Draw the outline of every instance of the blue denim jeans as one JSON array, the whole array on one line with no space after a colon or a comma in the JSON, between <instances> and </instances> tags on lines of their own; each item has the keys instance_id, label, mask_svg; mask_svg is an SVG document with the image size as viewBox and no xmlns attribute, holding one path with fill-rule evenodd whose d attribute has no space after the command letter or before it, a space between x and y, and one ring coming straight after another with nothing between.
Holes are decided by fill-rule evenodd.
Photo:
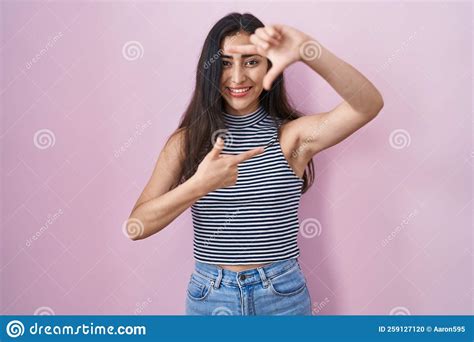
<instances>
[{"instance_id":1,"label":"blue denim jeans","mask_svg":"<svg viewBox=\"0 0 474 342\"><path fill-rule=\"evenodd\" d=\"M274 262L260 267L239 272L230 271L217 265L199 262L195 259L195 268L190 277L187 289L186 305L186 315L312 315L311 297L307 288L306 279L296 258Z\"/></svg>"}]
</instances>

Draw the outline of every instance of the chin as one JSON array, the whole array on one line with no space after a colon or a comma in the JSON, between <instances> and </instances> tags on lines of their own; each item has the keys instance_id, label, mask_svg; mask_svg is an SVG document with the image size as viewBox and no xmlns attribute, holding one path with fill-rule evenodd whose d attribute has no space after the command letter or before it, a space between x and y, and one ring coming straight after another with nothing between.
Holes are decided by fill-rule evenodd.
<instances>
[{"instance_id":1,"label":"chin","mask_svg":"<svg viewBox=\"0 0 474 342\"><path fill-rule=\"evenodd\" d=\"M228 100L228 103L232 105L232 107L236 108L237 109L243 109L250 105L251 104L256 100L256 98L238 99L237 99L232 98Z\"/></svg>"}]
</instances>

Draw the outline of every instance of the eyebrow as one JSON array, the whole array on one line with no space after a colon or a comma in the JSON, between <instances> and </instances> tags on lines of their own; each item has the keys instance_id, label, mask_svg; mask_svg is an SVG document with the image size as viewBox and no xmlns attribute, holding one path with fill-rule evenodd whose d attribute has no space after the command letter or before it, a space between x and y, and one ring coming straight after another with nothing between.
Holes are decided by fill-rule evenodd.
<instances>
[{"instance_id":1,"label":"eyebrow","mask_svg":"<svg viewBox=\"0 0 474 342\"><path fill-rule=\"evenodd\" d=\"M256 54L246 54L241 56L243 57L241 58L245 58L254 56L261 57L260 55ZM233 59L233 56L226 55L222 55L222 58L228 58Z\"/></svg>"}]
</instances>

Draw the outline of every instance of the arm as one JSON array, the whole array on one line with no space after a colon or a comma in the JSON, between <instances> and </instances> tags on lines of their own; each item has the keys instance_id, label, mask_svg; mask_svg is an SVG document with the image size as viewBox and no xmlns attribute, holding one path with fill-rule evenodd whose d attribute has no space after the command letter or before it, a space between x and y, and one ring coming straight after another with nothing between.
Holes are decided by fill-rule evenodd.
<instances>
[{"instance_id":1,"label":"arm","mask_svg":"<svg viewBox=\"0 0 474 342\"><path fill-rule=\"evenodd\" d=\"M169 191L170 188L178 182L177 178L181 171L182 155L182 143L183 136L182 131L171 137L159 155L156 165L150 179L144 189L131 212L128 223L127 231L130 239L135 240L143 239L152 235L158 232L164 228L197 200L204 195L205 195L198 184L193 177Z\"/></svg>"},{"instance_id":2,"label":"arm","mask_svg":"<svg viewBox=\"0 0 474 342\"><path fill-rule=\"evenodd\" d=\"M311 158L317 153L340 142L372 120L380 112L384 104L381 94L369 80L352 66L336 56L319 43L313 40L306 43L308 47L313 45L319 52L319 58L306 58L302 49L301 60L313 70L323 77L344 100L330 111L306 116L296 119L294 124L298 139L304 145Z\"/></svg>"},{"instance_id":3,"label":"arm","mask_svg":"<svg viewBox=\"0 0 474 342\"><path fill-rule=\"evenodd\" d=\"M299 144L298 150L304 149L305 154L310 158L315 154L341 141L372 120L383 107L383 100L381 95L371 82L353 67L336 56L318 42L306 34L289 26L276 24L259 28L249 37L252 44L231 46L228 51L238 53L258 54L268 57L272 62L272 66L264 78L263 83L264 88L268 90L275 79L285 68L295 62L302 61L326 80L343 99L341 103L330 111L315 115L308 115L292 121L289 125Z\"/></svg>"},{"instance_id":4,"label":"arm","mask_svg":"<svg viewBox=\"0 0 474 342\"><path fill-rule=\"evenodd\" d=\"M213 147L199 164L197 170L188 180L171 190L173 186L177 184L183 161L183 149L184 135L182 131L172 136L161 152L151 178L136 203L126 224L127 235L133 240L143 239L160 231L197 200L215 189L235 185L238 177L238 164L264 151L263 147L252 149L236 155L222 155L221 152L224 146L224 141L218 138Z\"/></svg>"}]
</instances>

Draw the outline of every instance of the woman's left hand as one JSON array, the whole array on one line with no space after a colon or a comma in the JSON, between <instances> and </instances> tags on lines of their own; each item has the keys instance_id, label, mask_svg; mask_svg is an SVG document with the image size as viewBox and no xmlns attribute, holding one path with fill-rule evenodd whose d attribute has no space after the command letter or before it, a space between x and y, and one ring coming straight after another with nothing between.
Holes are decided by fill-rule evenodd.
<instances>
[{"instance_id":1,"label":"woman's left hand","mask_svg":"<svg viewBox=\"0 0 474 342\"><path fill-rule=\"evenodd\" d=\"M235 45L225 46L230 53L245 54L258 54L266 57L271 60L272 66L265 76L263 82L263 86L266 90L270 89L273 82L276 78L286 67L303 58L301 48L307 50L304 45L309 41L313 44L308 48L319 49L319 44L310 38L311 37L300 31L291 27L284 25L276 24L258 28L254 34L250 35L250 40L252 44L242 45Z\"/></svg>"}]
</instances>

